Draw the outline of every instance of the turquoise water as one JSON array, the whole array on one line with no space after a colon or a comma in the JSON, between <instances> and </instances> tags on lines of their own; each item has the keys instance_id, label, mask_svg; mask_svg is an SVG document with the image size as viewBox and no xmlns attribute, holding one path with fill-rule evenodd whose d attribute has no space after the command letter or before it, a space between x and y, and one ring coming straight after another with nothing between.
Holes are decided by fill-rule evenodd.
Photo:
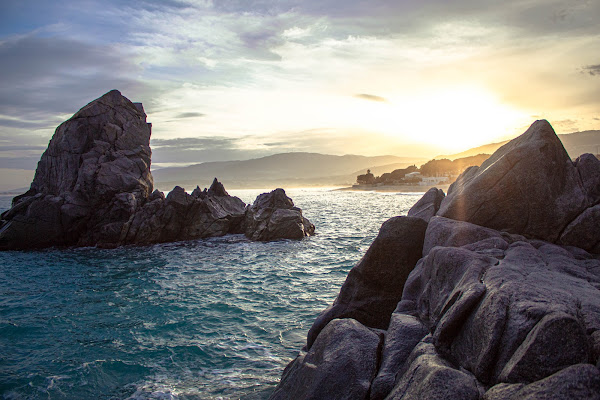
<instances>
[{"instance_id":1,"label":"turquoise water","mask_svg":"<svg viewBox=\"0 0 600 400\"><path fill-rule=\"evenodd\" d=\"M0 394L3 399L266 399L277 383L284 367L304 344L307 331L317 314L333 301L350 268L360 259L387 218L405 214L421 195L414 194L387 194L296 189L286 191L316 226L317 235L302 241L250 242L240 235L187 242L107 250L91 248L21 252L0 252ZM248 203L263 191L229 191ZM0 211L9 207L11 197L0 195Z\"/></svg>"}]
</instances>

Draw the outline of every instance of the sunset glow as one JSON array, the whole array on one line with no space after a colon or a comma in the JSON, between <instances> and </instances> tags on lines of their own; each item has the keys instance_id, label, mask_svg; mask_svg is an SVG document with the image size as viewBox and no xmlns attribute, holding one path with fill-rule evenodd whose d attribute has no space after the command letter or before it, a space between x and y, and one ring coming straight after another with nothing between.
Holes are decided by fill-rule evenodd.
<instances>
[{"instance_id":1,"label":"sunset glow","mask_svg":"<svg viewBox=\"0 0 600 400\"><path fill-rule=\"evenodd\" d=\"M559 134L600 128L600 30L597 23L600 7L599 2L568 3L557 1L512 2L493 5L470 2L343 2L210 2L186 0L166 2L139 0L126 7L120 2L61 3L61 7L30 0L3 2L1 13L0 45L2 96L0 100L0 167L33 170L55 127L84 104L115 87L132 100L142 102L153 126L153 166L249 158L290 151L303 151L336 154L391 155L429 157L518 136L536 119L547 118ZM185 139L185 147L177 148L179 139ZM30 10L36 8L38 17L32 19Z\"/></svg>"}]
</instances>

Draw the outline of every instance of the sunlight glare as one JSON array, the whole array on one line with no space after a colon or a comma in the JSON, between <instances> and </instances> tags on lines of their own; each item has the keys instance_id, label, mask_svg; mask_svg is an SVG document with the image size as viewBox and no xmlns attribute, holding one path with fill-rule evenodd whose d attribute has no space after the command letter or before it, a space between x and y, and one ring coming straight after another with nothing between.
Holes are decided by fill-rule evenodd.
<instances>
[{"instance_id":1,"label":"sunlight glare","mask_svg":"<svg viewBox=\"0 0 600 400\"><path fill-rule=\"evenodd\" d=\"M520 133L515 130L529 120L529 113L514 108L500 102L490 93L479 88L459 87L424 93L410 98L394 98L387 102L361 102L360 109L353 110L353 121L363 128L378 131L389 136L401 136L406 141L418 142L441 146L453 151L459 151L485 144L504 140L508 137L513 137Z\"/></svg>"}]
</instances>

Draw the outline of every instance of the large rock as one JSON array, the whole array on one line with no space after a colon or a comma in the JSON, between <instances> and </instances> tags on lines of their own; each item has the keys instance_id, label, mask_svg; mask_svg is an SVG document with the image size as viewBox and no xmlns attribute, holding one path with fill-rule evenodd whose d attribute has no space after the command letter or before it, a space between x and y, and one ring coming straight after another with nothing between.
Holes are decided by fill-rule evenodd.
<instances>
[{"instance_id":1,"label":"large rock","mask_svg":"<svg viewBox=\"0 0 600 400\"><path fill-rule=\"evenodd\" d=\"M294 205L293 201L286 195L284 190L279 188L269 193L265 193L258 196L253 204L249 206L246 214L245 229L245 233L247 237L253 240L266 241L277 239L300 239L314 234L315 226L302 215L302 211Z\"/></svg>"},{"instance_id":2,"label":"large rock","mask_svg":"<svg viewBox=\"0 0 600 400\"><path fill-rule=\"evenodd\" d=\"M146 116L140 103L133 104L114 89L83 108L67 121L58 127L39 163L30 190L14 199L12 208L1 215L0 226L0 250L34 248L54 246L88 246L111 247L127 244L145 244L195 239L234 233L245 233L253 240L270 240L282 238L298 239L314 232L314 227L293 204L281 189L270 195L259 196L260 200L247 211L244 203L236 197L229 196L222 184L216 178L210 188L202 191L198 188L190 195L183 188L175 187L166 197L159 191L152 192L153 182L150 170L150 124L146 123ZM255 219L260 222L246 228L245 223ZM265 216L267 222L261 226L261 218L255 215Z\"/></svg>"},{"instance_id":3,"label":"large rock","mask_svg":"<svg viewBox=\"0 0 600 400\"><path fill-rule=\"evenodd\" d=\"M570 365L598 361L600 318L600 259L580 250L562 248L556 245L540 241L528 242L515 235L499 234L486 237L468 234L473 243L449 241L447 236L438 234L440 230L481 231L492 234L489 230L467 223L436 217L430 224L425 241L431 249L415 268L405 286L403 301L415 304L417 315L433 334L434 343L440 353L454 360L484 383L511 382L529 383L546 377Z\"/></svg>"},{"instance_id":4,"label":"large rock","mask_svg":"<svg viewBox=\"0 0 600 400\"><path fill-rule=\"evenodd\" d=\"M343 400L368 399L368 395L371 381L375 375L377 367L378 350L381 339L379 335L371 331L355 320L349 319L331 321L325 328L317 340L308 352L301 351L300 355L286 367L280 383L271 396L270 400L284 400L293 399L297 400L320 399L326 400L335 399Z\"/></svg>"},{"instance_id":5,"label":"large rock","mask_svg":"<svg viewBox=\"0 0 600 400\"><path fill-rule=\"evenodd\" d=\"M361 262L351 270L334 304L317 318L308 335L308 348L314 348L325 331L318 332L333 318L354 318L369 326L387 330L380 358L380 367L371 387L371 399L481 398L486 387L485 399L600 399L600 393L600 255L600 210L600 162L593 156L583 155L573 164L547 121L537 121L526 133L501 148L480 167L473 167L464 172L450 189L434 216L441 193L436 190L428 192L408 213L424 226L396 218L387 222ZM384 300L398 302L389 327L385 327L392 310ZM404 289L400 299L392 297L400 281ZM402 239L412 237L412 245L402 246ZM426 332L430 333L413 348L415 341ZM409 258L417 265L403 262ZM421 247L422 254L413 253Z\"/></svg>"},{"instance_id":6,"label":"large rock","mask_svg":"<svg viewBox=\"0 0 600 400\"><path fill-rule=\"evenodd\" d=\"M468 222L498 230L503 230L553 242L557 240L565 227L590 205L577 170L551 126L546 120L535 121L525 133L500 148L479 167L473 167L464 172L450 188L448 194L442 203L437 215Z\"/></svg>"},{"instance_id":7,"label":"large rock","mask_svg":"<svg viewBox=\"0 0 600 400\"><path fill-rule=\"evenodd\" d=\"M153 183L150 171L150 124L146 123L146 116L140 104L136 106L114 89L84 107L71 118L58 127L39 163L30 191L14 199L12 209L3 214L0 232L0 249L74 245L86 246L114 242L131 215L144 203L152 191Z\"/></svg>"},{"instance_id":8,"label":"large rock","mask_svg":"<svg viewBox=\"0 0 600 400\"><path fill-rule=\"evenodd\" d=\"M424 237L427 223L420 218L412 217L394 217L384 223L381 228L377 237L363 258L349 273L333 305L319 315L308 333L307 346L310 347L323 327L336 318L353 318L370 327L381 329L387 329L391 315L401 297L405 282L408 276L421 256Z\"/></svg>"}]
</instances>

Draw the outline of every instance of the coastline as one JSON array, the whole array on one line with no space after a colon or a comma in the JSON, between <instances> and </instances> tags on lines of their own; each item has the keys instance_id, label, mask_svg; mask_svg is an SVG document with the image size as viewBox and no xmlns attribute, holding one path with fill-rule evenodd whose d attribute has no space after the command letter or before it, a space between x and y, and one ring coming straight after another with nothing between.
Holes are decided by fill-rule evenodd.
<instances>
[{"instance_id":1,"label":"coastline","mask_svg":"<svg viewBox=\"0 0 600 400\"><path fill-rule=\"evenodd\" d=\"M441 184L439 185L383 185L379 186L371 185L366 185L347 187L336 189L333 191L360 191L383 192L413 193L426 193L429 189L434 188L442 189L446 194L450 185L451 184Z\"/></svg>"}]
</instances>

